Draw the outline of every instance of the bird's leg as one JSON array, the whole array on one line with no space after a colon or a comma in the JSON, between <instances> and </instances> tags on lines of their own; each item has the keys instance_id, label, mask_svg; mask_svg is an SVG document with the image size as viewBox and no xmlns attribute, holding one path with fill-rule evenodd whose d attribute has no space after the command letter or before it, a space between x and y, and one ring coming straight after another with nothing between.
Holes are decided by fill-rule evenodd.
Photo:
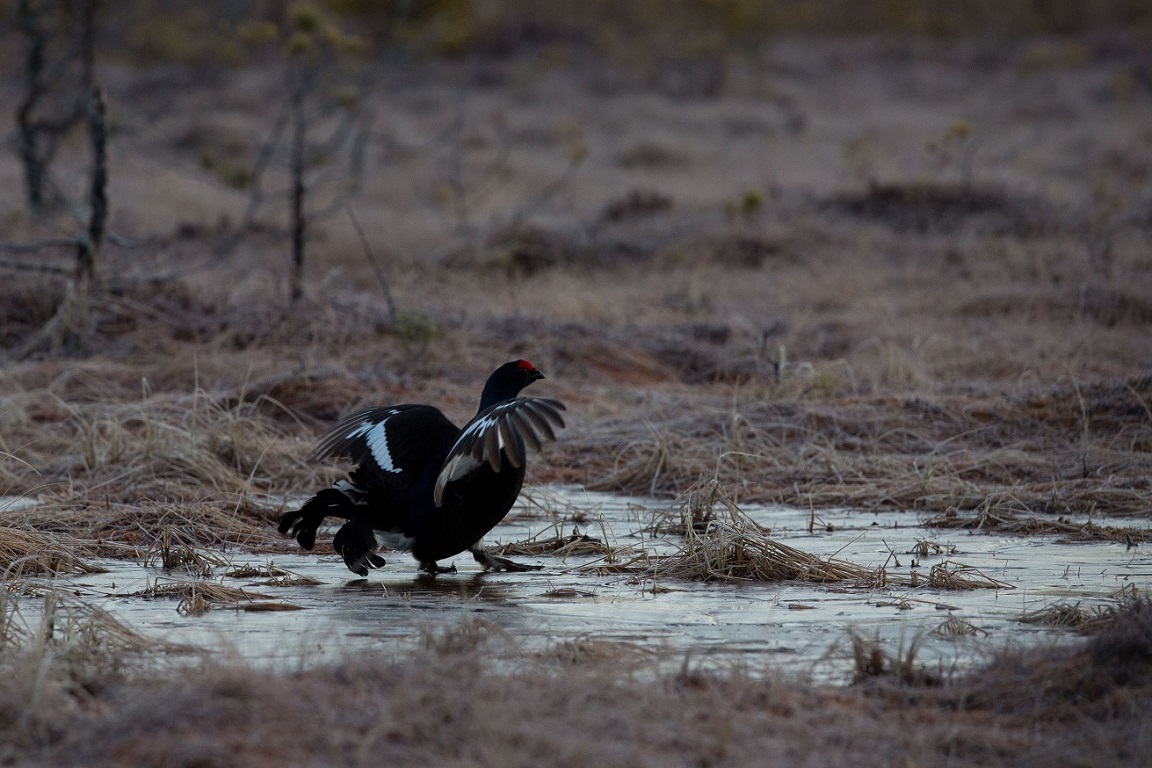
<instances>
[{"instance_id":1,"label":"bird's leg","mask_svg":"<svg viewBox=\"0 0 1152 768\"><path fill-rule=\"evenodd\" d=\"M470 550L477 563L481 565L483 570L518 572L541 570L544 566L522 564L490 553L482 547L476 546Z\"/></svg>"},{"instance_id":2,"label":"bird's leg","mask_svg":"<svg viewBox=\"0 0 1152 768\"><path fill-rule=\"evenodd\" d=\"M454 564L447 567L438 566L435 561L426 561L420 563L420 571L435 576L433 575L448 573L456 573L457 570Z\"/></svg>"}]
</instances>

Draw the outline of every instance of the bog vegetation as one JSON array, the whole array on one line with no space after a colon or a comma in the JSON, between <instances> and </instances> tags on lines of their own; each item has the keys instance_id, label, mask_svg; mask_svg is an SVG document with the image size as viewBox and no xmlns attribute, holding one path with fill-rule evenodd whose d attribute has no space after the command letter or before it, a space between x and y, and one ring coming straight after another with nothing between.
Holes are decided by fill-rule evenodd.
<instances>
[{"instance_id":1,"label":"bog vegetation","mask_svg":"<svg viewBox=\"0 0 1152 768\"><path fill-rule=\"evenodd\" d=\"M429 2L187 3L16 0L0 10L0 89L11 150L0 164L0 762L36 764L119 762L246 764L381 759L497 762L635 762L734 764L750 757L862 764L1079 760L1088 765L1125 764L1148 752L1149 605L1130 591L1109 611L1062 603L1024 619L1096 633L1071 651L1004 655L978 674L950 679L917 665L915 642L895 652L854 637L857 686L832 691L760 674L655 673L636 650L589 638L526 660L501 627L480 623L432 637L406 658L351 659L339 667L271 675L144 636L53 584L52 575L84 573L111 557L134 560L167 574L139 599L167 599L186 616L221 608L291 609L266 593L202 578L232 552L290 552L273 521L298 493L338 477L339 467L305 462L315 436L353 407L399 401L442 403L458 419L482 376L503 359L530 357L571 410L570 429L533 464L529 479L668 498L663 530L683 537L683 550L665 557L617 551L574 510L558 510L556 535L513 544L506 552L602 555L601 567L682 580L810 580L874 586L891 575L781 545L739 513L745 501L780 501L813 511L835 506L924 512L929 529L997 530L1145 547L1152 538L1152 18L1146 2L882 2L743 0L569 4L455 0ZM944 564L924 577L937 589L1003 589L987 575ZM284 583L301 577L272 567L257 577ZM979 632L958 619L942 632Z\"/></svg>"}]
</instances>

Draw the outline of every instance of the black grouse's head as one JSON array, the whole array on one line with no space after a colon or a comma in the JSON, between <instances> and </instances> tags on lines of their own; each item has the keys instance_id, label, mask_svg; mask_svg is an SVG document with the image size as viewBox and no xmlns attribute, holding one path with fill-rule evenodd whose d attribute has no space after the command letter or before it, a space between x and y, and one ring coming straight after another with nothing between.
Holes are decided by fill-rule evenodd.
<instances>
[{"instance_id":1,"label":"black grouse's head","mask_svg":"<svg viewBox=\"0 0 1152 768\"><path fill-rule=\"evenodd\" d=\"M521 390L533 382L545 378L531 363L522 359L509 362L496 369L489 377L483 391L479 410L481 411L495 404L509 400L517 396Z\"/></svg>"}]
</instances>

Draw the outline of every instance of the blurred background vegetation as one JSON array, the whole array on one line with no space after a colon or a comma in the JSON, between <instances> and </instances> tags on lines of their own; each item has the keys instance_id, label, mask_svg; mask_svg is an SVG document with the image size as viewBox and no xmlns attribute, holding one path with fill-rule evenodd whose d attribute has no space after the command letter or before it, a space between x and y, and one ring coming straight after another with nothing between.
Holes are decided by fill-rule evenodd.
<instances>
[{"instance_id":1,"label":"blurred background vegetation","mask_svg":"<svg viewBox=\"0 0 1152 768\"><path fill-rule=\"evenodd\" d=\"M949 39L975 37L1007 39L1041 35L1070 35L1121 29L1147 34L1152 31L1152 2L1137 0L807 0L590 0L574 3L558 0L312 0L303 3L290 0L208 0L193 4L175 0L105 0L99 3L100 53L138 66L173 63L232 68L269 54L274 38L291 34L295 18L303 8L359 39L363 53L426 57L456 57L470 53L498 55L526 46L576 47L615 57L691 57L756 48L774 39L791 36L918 36ZM2 36L10 38L19 26L14 21L24 0L7 0L0 5ZM20 47L7 40L0 58L4 68L20 67ZM68 8L68 0L31 0L32 4Z\"/></svg>"}]
</instances>

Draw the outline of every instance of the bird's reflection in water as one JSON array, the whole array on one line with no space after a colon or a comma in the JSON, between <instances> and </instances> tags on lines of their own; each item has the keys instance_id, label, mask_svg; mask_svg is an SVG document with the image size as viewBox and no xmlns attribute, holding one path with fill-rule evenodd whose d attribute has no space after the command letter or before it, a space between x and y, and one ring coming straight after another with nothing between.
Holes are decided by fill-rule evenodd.
<instances>
[{"instance_id":1,"label":"bird's reflection in water","mask_svg":"<svg viewBox=\"0 0 1152 768\"><path fill-rule=\"evenodd\" d=\"M420 572L409 579L353 579L337 587L340 592L361 593L377 597L383 595L396 598L410 599L414 597L455 597L463 600L508 601L525 595L525 591L534 584L515 583L494 579L490 573L480 571L469 574L432 575Z\"/></svg>"}]
</instances>

